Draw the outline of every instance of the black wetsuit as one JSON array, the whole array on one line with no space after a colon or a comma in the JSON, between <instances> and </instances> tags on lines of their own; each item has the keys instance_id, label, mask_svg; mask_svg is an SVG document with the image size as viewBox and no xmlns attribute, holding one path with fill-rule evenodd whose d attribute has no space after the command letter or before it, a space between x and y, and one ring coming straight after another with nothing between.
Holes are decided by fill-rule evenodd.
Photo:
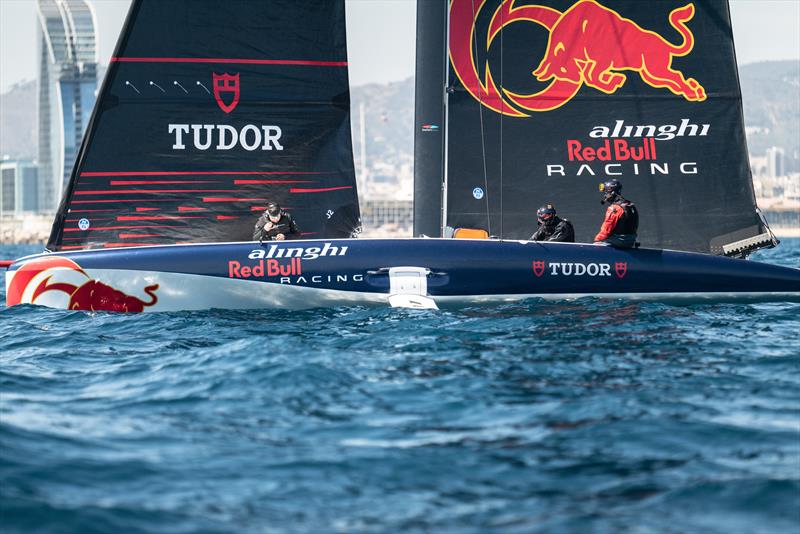
<instances>
[{"instance_id":1,"label":"black wetsuit","mask_svg":"<svg viewBox=\"0 0 800 534\"><path fill-rule=\"evenodd\" d=\"M286 240L299 237L300 232L296 224L290 214L280 211L280 218L277 223L272 223L273 227L267 231L264 227L270 222L266 210L258 220L254 228L253 239L257 241L264 241L275 240L277 235L282 234Z\"/></svg>"},{"instance_id":2,"label":"black wetsuit","mask_svg":"<svg viewBox=\"0 0 800 534\"><path fill-rule=\"evenodd\" d=\"M575 242L574 228L570 221L555 216L551 224L541 224L535 233L530 237L529 241L544 241L567 242Z\"/></svg>"}]
</instances>

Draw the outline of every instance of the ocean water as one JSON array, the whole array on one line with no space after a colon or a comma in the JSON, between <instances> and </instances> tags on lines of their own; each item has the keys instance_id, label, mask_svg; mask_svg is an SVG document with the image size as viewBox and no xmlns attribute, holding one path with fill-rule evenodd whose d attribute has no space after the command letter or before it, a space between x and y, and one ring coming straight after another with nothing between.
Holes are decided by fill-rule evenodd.
<instances>
[{"instance_id":1,"label":"ocean water","mask_svg":"<svg viewBox=\"0 0 800 534\"><path fill-rule=\"evenodd\" d=\"M439 312L356 308L302 311L223 311L130 315L57 311L32 306L0 307L0 529L3 533L60 532L262 532L775 533L797 532L800 524L800 304L783 303L676 305L586 299L572 302L531 302ZM800 240L786 240L778 249L757 254L755 259L799 267ZM0 247L0 259L36 251L34 247Z\"/></svg>"}]
</instances>

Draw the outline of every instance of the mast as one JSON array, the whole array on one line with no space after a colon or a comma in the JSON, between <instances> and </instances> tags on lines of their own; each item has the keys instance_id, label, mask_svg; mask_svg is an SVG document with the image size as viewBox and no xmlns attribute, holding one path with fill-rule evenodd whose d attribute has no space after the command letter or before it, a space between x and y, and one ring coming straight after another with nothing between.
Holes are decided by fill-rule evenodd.
<instances>
[{"instance_id":1,"label":"mast","mask_svg":"<svg viewBox=\"0 0 800 534\"><path fill-rule=\"evenodd\" d=\"M447 126L449 123L449 96L452 90L450 82L449 56L450 46L449 40L450 30L450 19L448 15L445 27L445 37L446 41L445 50L445 77L444 90L442 96L444 104L444 116L443 120L444 126L443 131L444 135L443 146L443 176L441 189L442 201L442 206L440 222L440 236L446 235L447 229L447 203L448 181L448 158L449 152L448 148L449 130Z\"/></svg>"},{"instance_id":2,"label":"mast","mask_svg":"<svg viewBox=\"0 0 800 534\"><path fill-rule=\"evenodd\" d=\"M444 161L445 153L444 133L445 125L444 99L447 68L447 0L417 0L416 85L415 92L414 209L414 236L424 235L440 238L442 227L443 186L445 173Z\"/></svg>"}]
</instances>

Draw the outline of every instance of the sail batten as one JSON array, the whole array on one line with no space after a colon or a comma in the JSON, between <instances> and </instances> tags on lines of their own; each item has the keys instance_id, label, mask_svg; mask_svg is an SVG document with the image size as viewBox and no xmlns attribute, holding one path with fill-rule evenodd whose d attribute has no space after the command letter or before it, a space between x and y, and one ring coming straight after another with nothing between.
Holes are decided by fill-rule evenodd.
<instances>
[{"instance_id":1,"label":"sail batten","mask_svg":"<svg viewBox=\"0 0 800 534\"><path fill-rule=\"evenodd\" d=\"M137 243L222 242L250 240L258 212L271 200L290 208L303 233L326 237L349 237L357 232L360 222L351 143L344 0L281 1L182 1L134 0L104 81L92 119L51 233L47 248L58 251L69 239L68 247L124 246L131 229L104 223L100 214L114 213L117 220L144 220L142 211L160 211L149 220L148 231L137 236ZM194 217L181 217L192 210ZM94 208L114 211L93 212Z\"/></svg>"}]
</instances>

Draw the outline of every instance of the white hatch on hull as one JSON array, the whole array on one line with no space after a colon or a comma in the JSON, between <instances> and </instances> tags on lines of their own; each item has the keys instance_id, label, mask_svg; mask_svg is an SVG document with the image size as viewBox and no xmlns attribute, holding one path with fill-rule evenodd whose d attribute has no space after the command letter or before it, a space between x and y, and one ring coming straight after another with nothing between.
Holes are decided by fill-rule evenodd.
<instances>
[{"instance_id":1,"label":"white hatch on hull","mask_svg":"<svg viewBox=\"0 0 800 534\"><path fill-rule=\"evenodd\" d=\"M427 293L427 277L430 272L428 268L414 267L393 267L389 269L390 289L389 303L393 307L398 307L420 309L439 309L435 302Z\"/></svg>"}]
</instances>

